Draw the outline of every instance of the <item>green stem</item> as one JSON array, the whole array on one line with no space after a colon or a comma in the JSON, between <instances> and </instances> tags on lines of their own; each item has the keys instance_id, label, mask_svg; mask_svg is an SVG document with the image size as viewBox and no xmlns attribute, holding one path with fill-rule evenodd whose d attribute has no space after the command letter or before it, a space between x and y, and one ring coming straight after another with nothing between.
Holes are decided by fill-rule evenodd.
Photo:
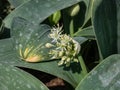
<instances>
[{"instance_id":1,"label":"green stem","mask_svg":"<svg viewBox=\"0 0 120 90\"><path fill-rule=\"evenodd\" d=\"M70 22L70 36L74 37L73 36L74 34L74 22L73 17Z\"/></svg>"},{"instance_id":2,"label":"green stem","mask_svg":"<svg viewBox=\"0 0 120 90\"><path fill-rule=\"evenodd\" d=\"M81 68L86 76L87 72L88 74L86 66L82 57L83 56L79 56L78 58L80 62Z\"/></svg>"},{"instance_id":3,"label":"green stem","mask_svg":"<svg viewBox=\"0 0 120 90\"><path fill-rule=\"evenodd\" d=\"M3 21L0 27L0 33L1 33L4 25Z\"/></svg>"}]
</instances>

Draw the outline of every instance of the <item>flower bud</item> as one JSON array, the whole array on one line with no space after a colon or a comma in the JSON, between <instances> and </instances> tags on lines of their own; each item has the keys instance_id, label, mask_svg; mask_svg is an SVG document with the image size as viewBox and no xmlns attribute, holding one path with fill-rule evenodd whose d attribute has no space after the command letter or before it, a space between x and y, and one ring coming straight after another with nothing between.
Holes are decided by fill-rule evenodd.
<instances>
[{"instance_id":1,"label":"flower bud","mask_svg":"<svg viewBox=\"0 0 120 90\"><path fill-rule=\"evenodd\" d=\"M60 51L59 53L59 57L63 56L64 55L64 51Z\"/></svg>"},{"instance_id":2,"label":"flower bud","mask_svg":"<svg viewBox=\"0 0 120 90\"><path fill-rule=\"evenodd\" d=\"M73 61L78 63L79 62L78 59L75 58Z\"/></svg>"},{"instance_id":3,"label":"flower bud","mask_svg":"<svg viewBox=\"0 0 120 90\"><path fill-rule=\"evenodd\" d=\"M66 60L68 58L65 56L63 56L61 60L62 61Z\"/></svg>"},{"instance_id":4,"label":"flower bud","mask_svg":"<svg viewBox=\"0 0 120 90\"><path fill-rule=\"evenodd\" d=\"M50 48L54 46L54 45L50 43L46 43L45 46L48 48Z\"/></svg>"},{"instance_id":5,"label":"flower bud","mask_svg":"<svg viewBox=\"0 0 120 90\"><path fill-rule=\"evenodd\" d=\"M66 61L69 62L70 62L71 59L69 58L68 57Z\"/></svg>"},{"instance_id":6,"label":"flower bud","mask_svg":"<svg viewBox=\"0 0 120 90\"><path fill-rule=\"evenodd\" d=\"M64 61L63 62L62 60L58 62L59 67L61 65L63 65Z\"/></svg>"},{"instance_id":7,"label":"flower bud","mask_svg":"<svg viewBox=\"0 0 120 90\"><path fill-rule=\"evenodd\" d=\"M74 45L75 43L75 48L74 49L76 54L78 54L80 51L81 47L79 43L77 41L73 40Z\"/></svg>"},{"instance_id":8,"label":"flower bud","mask_svg":"<svg viewBox=\"0 0 120 90\"><path fill-rule=\"evenodd\" d=\"M77 15L80 10L80 5L78 4L73 5L72 7L70 7L69 11L69 15L73 17L73 16Z\"/></svg>"},{"instance_id":9,"label":"flower bud","mask_svg":"<svg viewBox=\"0 0 120 90\"><path fill-rule=\"evenodd\" d=\"M62 12L58 11L53 14L48 18L51 24L53 24L53 25L58 23L61 17L61 13Z\"/></svg>"}]
</instances>

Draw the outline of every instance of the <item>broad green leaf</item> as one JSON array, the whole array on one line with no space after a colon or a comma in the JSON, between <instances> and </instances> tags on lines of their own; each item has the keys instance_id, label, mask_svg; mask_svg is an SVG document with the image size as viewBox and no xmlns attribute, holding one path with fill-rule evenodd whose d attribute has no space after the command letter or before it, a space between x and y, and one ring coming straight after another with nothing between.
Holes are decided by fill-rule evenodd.
<instances>
[{"instance_id":1,"label":"broad green leaf","mask_svg":"<svg viewBox=\"0 0 120 90\"><path fill-rule=\"evenodd\" d=\"M29 45L35 45L35 49L36 48L38 44L44 43L50 41L51 41L48 37L49 30L48 26L40 27L41 25L38 27L38 25L35 25L26 21L26 20L19 18L15 18L15 20L13 21L11 33L12 38L14 38L14 42L13 39L6 39L6 41L2 40L1 39L2 44L0 44L0 48L1 46L2 48L0 51L4 53L1 55L0 62L2 63L6 63L11 65L23 67L30 68L42 71L59 77L62 78L68 82L74 87L76 87L81 79L85 76L85 74L81 69L80 65L79 64L75 64L77 67L78 68L74 67L74 65L73 63L71 68L58 67L58 61L53 61L37 63L28 63L22 60L21 60L20 56L17 55L15 48L18 50L15 46L19 47L19 44L22 44L23 49L26 48L27 43L29 47ZM82 44L86 39L81 37L81 38L76 37L75 39L81 43ZM33 36L37 34L35 33L38 33L38 35L36 35L40 37ZM3 47L4 43L6 46ZM38 43L37 40L40 40ZM47 54L47 51L44 53ZM31 44L28 42L32 42ZM13 45L14 43L14 47ZM47 33L44 33L45 32ZM29 37L31 38L28 38ZM7 47L9 48L6 48Z\"/></svg>"},{"instance_id":2,"label":"broad green leaf","mask_svg":"<svg viewBox=\"0 0 120 90\"><path fill-rule=\"evenodd\" d=\"M82 29L80 29L73 35L76 36L80 36L85 37L91 39L95 39L95 34L92 26Z\"/></svg>"},{"instance_id":3,"label":"broad green leaf","mask_svg":"<svg viewBox=\"0 0 120 90\"><path fill-rule=\"evenodd\" d=\"M11 45L12 41L12 40L10 39L6 40L6 42L3 42L3 40L0 41L1 44L0 45L1 48L4 44L7 46L1 49L0 50L1 53L4 49L4 53L3 54L5 55L0 56L0 63L3 64L5 64L3 63L15 66L24 67L33 69L41 71L54 75L63 79L68 82L74 87L76 87L81 80L82 80L85 75L83 71L81 69L80 65L75 63L71 64L71 68L68 67L68 68L58 66L58 61L56 60L47 62L33 63L29 63L22 60L18 57L15 50L13 50L13 45L12 47ZM11 48L12 48L12 50L11 51L7 51ZM9 47L7 50L6 47Z\"/></svg>"},{"instance_id":4,"label":"broad green leaf","mask_svg":"<svg viewBox=\"0 0 120 90\"><path fill-rule=\"evenodd\" d=\"M50 49L49 49L45 47L46 43L52 42L51 41L51 39L49 37L49 33L51 28L49 26L45 25L35 25L21 18L14 18L11 31L11 37L13 38L13 42L17 53L18 53L20 58L29 62L36 62L44 60L46 60L50 59L49 52Z\"/></svg>"},{"instance_id":5,"label":"broad green leaf","mask_svg":"<svg viewBox=\"0 0 120 90\"><path fill-rule=\"evenodd\" d=\"M89 0L89 2L87 2L86 7L87 7L85 15L85 19L83 24L82 27L84 26L91 17L92 15L92 11L94 0Z\"/></svg>"},{"instance_id":6,"label":"broad green leaf","mask_svg":"<svg viewBox=\"0 0 120 90\"><path fill-rule=\"evenodd\" d=\"M11 4L15 7L17 7L21 5L22 4L26 3L27 1L31 1L29 0L8 0L10 3Z\"/></svg>"},{"instance_id":7,"label":"broad green leaf","mask_svg":"<svg viewBox=\"0 0 120 90\"><path fill-rule=\"evenodd\" d=\"M31 0L26 3L22 5L17 8L6 17L4 21L5 22L5 26L9 28L11 27L11 23L14 17L18 17L18 16L23 18L34 23L38 23L37 24L42 22L44 20L49 16L54 13L54 12L62 9L72 5L81 1L82 0Z\"/></svg>"},{"instance_id":8,"label":"broad green leaf","mask_svg":"<svg viewBox=\"0 0 120 90\"><path fill-rule=\"evenodd\" d=\"M0 90L49 90L44 84L37 79L31 75L27 73L26 72L19 69L15 67L11 66L7 64L1 64L0 62Z\"/></svg>"},{"instance_id":9,"label":"broad green leaf","mask_svg":"<svg viewBox=\"0 0 120 90\"><path fill-rule=\"evenodd\" d=\"M119 90L120 88L120 55L116 54L118 55L112 55L107 58L102 62L94 69L80 82L76 89L77 90Z\"/></svg>"},{"instance_id":10,"label":"broad green leaf","mask_svg":"<svg viewBox=\"0 0 120 90\"><path fill-rule=\"evenodd\" d=\"M87 38L81 37L73 37L73 39L77 41L80 45L84 43L84 42L88 40Z\"/></svg>"},{"instance_id":11,"label":"broad green leaf","mask_svg":"<svg viewBox=\"0 0 120 90\"><path fill-rule=\"evenodd\" d=\"M0 40L0 58L3 54L4 55L12 51L13 49L14 48L12 42L11 44L11 39L2 39L4 40Z\"/></svg>"},{"instance_id":12,"label":"broad green leaf","mask_svg":"<svg viewBox=\"0 0 120 90\"><path fill-rule=\"evenodd\" d=\"M98 44L100 52L101 52L103 58L107 58L106 57L112 54L117 53L117 32L118 34L117 27L117 11L116 4L117 0L116 1L114 0L94 0L93 5L92 17L92 21L94 28Z\"/></svg>"}]
</instances>

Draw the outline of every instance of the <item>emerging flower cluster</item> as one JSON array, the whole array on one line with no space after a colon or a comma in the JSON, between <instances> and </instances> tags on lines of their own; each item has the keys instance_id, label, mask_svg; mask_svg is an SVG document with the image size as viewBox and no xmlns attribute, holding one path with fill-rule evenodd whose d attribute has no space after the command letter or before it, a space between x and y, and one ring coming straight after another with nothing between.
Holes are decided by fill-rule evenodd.
<instances>
[{"instance_id":1,"label":"emerging flower cluster","mask_svg":"<svg viewBox=\"0 0 120 90\"><path fill-rule=\"evenodd\" d=\"M52 57L51 59L61 59L58 63L58 65L62 65L66 64L64 65L69 66L71 62L78 62L77 56L80 50L80 46L78 42L73 39L69 36L65 34L62 34L62 27L55 27L51 29L51 33L49 34L49 38L53 39L52 40L52 41L51 43L47 43L46 46L48 48L54 48L52 49L51 49L49 53Z\"/></svg>"}]
</instances>

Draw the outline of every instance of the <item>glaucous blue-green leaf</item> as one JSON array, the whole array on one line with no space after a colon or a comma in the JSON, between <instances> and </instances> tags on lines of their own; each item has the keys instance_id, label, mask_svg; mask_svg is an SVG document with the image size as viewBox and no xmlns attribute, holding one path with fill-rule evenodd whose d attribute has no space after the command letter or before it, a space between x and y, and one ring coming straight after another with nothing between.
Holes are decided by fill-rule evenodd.
<instances>
[{"instance_id":1,"label":"glaucous blue-green leaf","mask_svg":"<svg viewBox=\"0 0 120 90\"><path fill-rule=\"evenodd\" d=\"M31 75L15 67L11 66L7 64L1 64L0 62L0 90L49 90L44 84L37 79Z\"/></svg>"},{"instance_id":2,"label":"glaucous blue-green leaf","mask_svg":"<svg viewBox=\"0 0 120 90\"><path fill-rule=\"evenodd\" d=\"M16 50L19 55L20 58L29 62L36 62L44 60L46 60L50 59L49 54L48 54L50 49L49 49L45 47L46 43L51 42L50 38L48 36L50 31L50 27L46 25L36 25L29 22L21 18L15 18L13 21L11 32L11 37L13 38L13 42Z\"/></svg>"},{"instance_id":3,"label":"glaucous blue-green leaf","mask_svg":"<svg viewBox=\"0 0 120 90\"><path fill-rule=\"evenodd\" d=\"M93 28L93 26L88 26L90 27L87 27L83 29L79 29L74 35L75 36L80 36L85 37L91 39L95 39L95 34Z\"/></svg>"},{"instance_id":4,"label":"glaucous blue-green leaf","mask_svg":"<svg viewBox=\"0 0 120 90\"><path fill-rule=\"evenodd\" d=\"M15 7L17 7L22 4L26 3L27 1L31 1L29 0L8 0L10 3L11 4Z\"/></svg>"},{"instance_id":5,"label":"glaucous blue-green leaf","mask_svg":"<svg viewBox=\"0 0 120 90\"><path fill-rule=\"evenodd\" d=\"M4 21L5 22L5 26L9 28L11 27L11 23L14 17L18 17L18 16L23 18L34 23L38 23L36 24L40 23L53 13L56 11L60 10L67 7L77 3L83 0L31 0L23 4L17 8L6 17Z\"/></svg>"},{"instance_id":6,"label":"glaucous blue-green leaf","mask_svg":"<svg viewBox=\"0 0 120 90\"><path fill-rule=\"evenodd\" d=\"M119 90L120 88L120 55L118 54L116 55L112 55L107 58L103 61L94 69L80 82L76 89L77 90Z\"/></svg>"},{"instance_id":7,"label":"glaucous blue-green leaf","mask_svg":"<svg viewBox=\"0 0 120 90\"><path fill-rule=\"evenodd\" d=\"M19 58L22 56L18 56L16 52L16 49L18 52L20 47L21 49L21 43L22 45L22 49L20 50L24 51L23 55L26 54L27 50L24 48L28 48L26 47L32 45L34 46L34 44L36 49L37 45L39 46L39 44L51 41L48 37L49 29L50 29L49 27L45 25L44 27L38 26L40 25L35 25L26 21L26 20L19 18L15 18L12 25L11 35L12 39L6 39L6 41L1 40L2 44L0 44L0 47L2 47L3 47L2 49L0 49L0 52L5 52L1 55L0 59L0 63L4 63L9 64L14 66L18 66L23 67L30 68L42 71L59 77L65 80L70 83L73 87L76 87L81 80L85 75L81 68L80 64L79 63L71 64L71 67L63 67L58 66L58 62L57 60L45 62L35 63L29 63L22 60L21 59L23 58ZM80 42L82 45L82 41L83 42L87 40L84 38L77 38L76 40ZM42 51L44 51L44 50L38 48L39 51L41 51L36 54L38 54ZM37 37L36 36L36 31L38 34L39 38ZM49 53L45 50L45 54ZM40 40L38 43L37 40ZM2 46L5 44L5 46L4 47ZM29 57L29 56L30 55L26 56ZM30 53L32 52L31 50ZM30 40L29 38L30 36ZM31 42L33 43L30 43ZM7 47L9 48L6 48ZM46 59L46 56L45 57Z\"/></svg>"},{"instance_id":8,"label":"glaucous blue-green leaf","mask_svg":"<svg viewBox=\"0 0 120 90\"><path fill-rule=\"evenodd\" d=\"M119 32L119 28L117 31L117 13L118 15L117 11L119 10L119 6L117 9L116 3L119 3L120 1L116 0L94 0L93 4L92 17L92 21L94 28L98 44L100 52L101 52L103 58L105 58L110 55L113 54L117 53L117 41L119 37L117 39L117 33L119 33L118 30ZM119 15L118 17L120 17Z\"/></svg>"},{"instance_id":9,"label":"glaucous blue-green leaf","mask_svg":"<svg viewBox=\"0 0 120 90\"><path fill-rule=\"evenodd\" d=\"M80 45L84 43L84 42L88 40L87 38L83 37L73 37L73 39L77 41Z\"/></svg>"},{"instance_id":10,"label":"glaucous blue-green leaf","mask_svg":"<svg viewBox=\"0 0 120 90\"><path fill-rule=\"evenodd\" d=\"M83 27L91 17L92 15L92 11L94 0L89 0L86 5L87 9L86 10L84 23L82 26ZM86 0L84 0L84 1L85 1Z\"/></svg>"},{"instance_id":11,"label":"glaucous blue-green leaf","mask_svg":"<svg viewBox=\"0 0 120 90\"><path fill-rule=\"evenodd\" d=\"M13 52L13 47L14 49L12 42L11 44L11 39L2 39L4 40L0 40L0 57L6 54L9 54L12 50Z\"/></svg>"},{"instance_id":12,"label":"glaucous blue-green leaf","mask_svg":"<svg viewBox=\"0 0 120 90\"><path fill-rule=\"evenodd\" d=\"M8 39L4 40L0 40L0 49L1 47L0 52L1 56L0 57L0 63L5 64L11 65L14 66L24 67L33 69L41 71L54 75L63 79L68 82L74 87L76 87L81 80L82 80L85 75L83 71L82 72L81 67L79 63L77 64L78 63L71 64L71 65L70 69L69 67L67 68L60 66L58 66L58 61L56 60L47 62L31 63L26 62L22 60L18 57L15 49L14 49L15 47L13 45L13 40L11 39Z\"/></svg>"}]
</instances>

